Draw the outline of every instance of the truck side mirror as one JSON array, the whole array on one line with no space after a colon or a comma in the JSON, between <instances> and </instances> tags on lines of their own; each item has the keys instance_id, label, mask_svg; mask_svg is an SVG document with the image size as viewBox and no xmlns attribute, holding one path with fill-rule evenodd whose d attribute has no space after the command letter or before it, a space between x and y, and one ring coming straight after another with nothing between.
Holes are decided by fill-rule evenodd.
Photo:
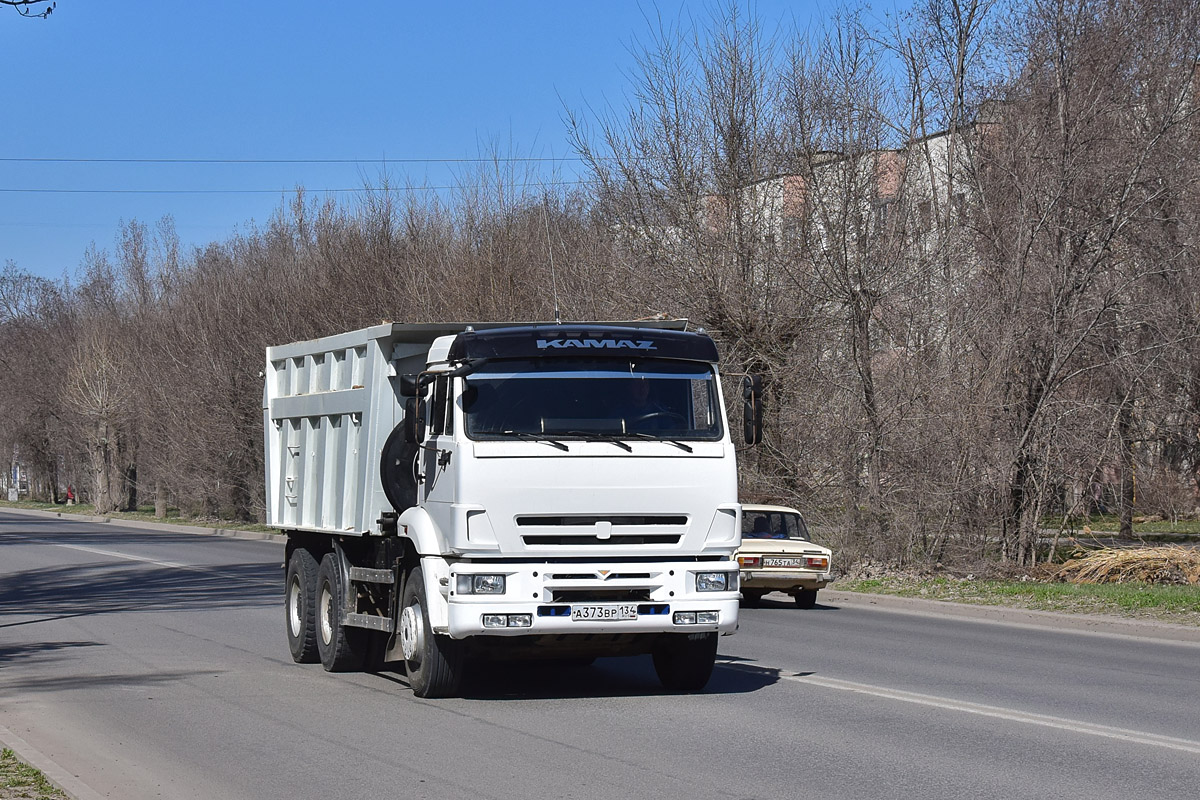
<instances>
[{"instance_id":1,"label":"truck side mirror","mask_svg":"<svg viewBox=\"0 0 1200 800\"><path fill-rule=\"evenodd\" d=\"M410 398L416 396L419 392L419 374L404 374L399 377L399 391L401 396Z\"/></svg>"},{"instance_id":2,"label":"truck side mirror","mask_svg":"<svg viewBox=\"0 0 1200 800\"><path fill-rule=\"evenodd\" d=\"M745 376L742 383L743 411L743 431L746 444L751 445L758 445L763 439L763 381L761 375Z\"/></svg>"},{"instance_id":3,"label":"truck side mirror","mask_svg":"<svg viewBox=\"0 0 1200 800\"><path fill-rule=\"evenodd\" d=\"M405 403L404 432L406 443L415 444L419 443L424 439L425 427L425 404L423 399L411 396Z\"/></svg>"}]
</instances>

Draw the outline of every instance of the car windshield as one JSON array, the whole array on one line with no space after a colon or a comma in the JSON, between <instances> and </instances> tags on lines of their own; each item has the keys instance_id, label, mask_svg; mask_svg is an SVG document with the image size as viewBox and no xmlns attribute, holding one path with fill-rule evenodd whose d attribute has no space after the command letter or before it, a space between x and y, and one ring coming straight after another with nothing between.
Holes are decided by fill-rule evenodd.
<instances>
[{"instance_id":1,"label":"car windshield","mask_svg":"<svg viewBox=\"0 0 1200 800\"><path fill-rule=\"evenodd\" d=\"M808 533L803 520L799 514L779 511L761 511L743 510L743 521L742 532L743 538L808 540Z\"/></svg>"},{"instance_id":2,"label":"car windshield","mask_svg":"<svg viewBox=\"0 0 1200 800\"><path fill-rule=\"evenodd\" d=\"M716 374L707 363L631 358L547 358L498 360L485 363L467 377L463 397L467 436L473 439L527 438L531 436L561 439L613 439L718 440L722 436Z\"/></svg>"}]
</instances>

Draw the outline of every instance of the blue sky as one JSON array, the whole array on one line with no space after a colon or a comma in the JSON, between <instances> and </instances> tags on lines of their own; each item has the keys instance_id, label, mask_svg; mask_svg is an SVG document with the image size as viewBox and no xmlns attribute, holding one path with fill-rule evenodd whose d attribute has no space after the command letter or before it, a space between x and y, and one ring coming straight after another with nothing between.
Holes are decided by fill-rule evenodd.
<instances>
[{"instance_id":1,"label":"blue sky","mask_svg":"<svg viewBox=\"0 0 1200 800\"><path fill-rule=\"evenodd\" d=\"M110 251L121 219L152 223L170 214L185 245L224 239L252 221L263 224L291 190L355 189L380 177L384 159L462 159L498 151L524 156L571 157L562 120L564 102L575 109L620 102L633 61L628 47L649 31L647 17L707 16L706 3L610 1L414 2L371 0L337 3L302 0L124 0L58 0L58 8L48 20L28 20L0 7L0 51L5 77L0 87L0 260L53 279L76 271L90 242ZM453 167L444 164L392 163L386 169L394 182L437 186L453 182ZM358 164L192 164L96 163L97 159L359 159ZM757 0L758 14L768 24L819 14L812 3ZM12 159L89 159L88 163L52 163ZM78 190L148 190L168 193L88 192Z\"/></svg>"}]
</instances>

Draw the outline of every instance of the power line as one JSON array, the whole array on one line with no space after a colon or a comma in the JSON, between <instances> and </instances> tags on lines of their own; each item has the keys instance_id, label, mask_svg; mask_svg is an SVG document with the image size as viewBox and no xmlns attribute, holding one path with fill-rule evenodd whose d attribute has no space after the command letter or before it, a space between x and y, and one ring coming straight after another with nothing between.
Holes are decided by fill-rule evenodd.
<instances>
[{"instance_id":1,"label":"power line","mask_svg":"<svg viewBox=\"0 0 1200 800\"><path fill-rule=\"evenodd\" d=\"M392 164L457 164L573 162L584 161L579 157L503 157L455 158L390 158L386 157L335 159L218 159L196 158L74 158L52 157L0 157L0 162L13 163L111 163L134 164L369 164L373 163Z\"/></svg>"},{"instance_id":2,"label":"power line","mask_svg":"<svg viewBox=\"0 0 1200 800\"><path fill-rule=\"evenodd\" d=\"M439 186L401 186L342 188L309 188L301 185L293 188L269 189L60 189L38 188L0 188L0 193L73 194L279 194L290 194L298 190L313 194L332 193L362 193L376 191L403 191L407 192L434 191L471 188L488 188L478 184L458 184ZM572 181L540 181L508 185L521 188L531 187L580 185L586 182L581 180Z\"/></svg>"}]
</instances>

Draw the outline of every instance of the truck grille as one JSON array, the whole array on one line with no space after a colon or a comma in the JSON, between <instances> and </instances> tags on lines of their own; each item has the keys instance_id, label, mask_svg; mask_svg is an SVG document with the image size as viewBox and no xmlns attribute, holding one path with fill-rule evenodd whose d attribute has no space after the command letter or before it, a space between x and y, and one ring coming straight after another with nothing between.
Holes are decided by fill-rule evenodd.
<instances>
[{"instance_id":1,"label":"truck grille","mask_svg":"<svg viewBox=\"0 0 1200 800\"><path fill-rule=\"evenodd\" d=\"M522 536L522 541L527 545L557 546L592 545L672 544L677 544L681 535L661 534L637 535L615 535L605 538L589 535L526 534Z\"/></svg>"},{"instance_id":2,"label":"truck grille","mask_svg":"<svg viewBox=\"0 0 1200 800\"><path fill-rule=\"evenodd\" d=\"M522 534L524 544L533 546L634 545L650 544L671 545L679 543L689 521L685 515L524 515L516 517L516 525L521 528L541 528L543 532Z\"/></svg>"},{"instance_id":3,"label":"truck grille","mask_svg":"<svg viewBox=\"0 0 1200 800\"><path fill-rule=\"evenodd\" d=\"M516 523L519 527L534 526L575 527L590 528L601 522L607 522L614 527L641 526L686 526L688 518L684 515L628 515L606 516L582 515L525 515L516 517Z\"/></svg>"},{"instance_id":4,"label":"truck grille","mask_svg":"<svg viewBox=\"0 0 1200 800\"><path fill-rule=\"evenodd\" d=\"M546 598L547 602L562 603L621 602L634 602L650 600L651 589L627 589L615 588L609 589L595 588L593 589L558 589L550 590L546 593L553 596Z\"/></svg>"}]
</instances>

